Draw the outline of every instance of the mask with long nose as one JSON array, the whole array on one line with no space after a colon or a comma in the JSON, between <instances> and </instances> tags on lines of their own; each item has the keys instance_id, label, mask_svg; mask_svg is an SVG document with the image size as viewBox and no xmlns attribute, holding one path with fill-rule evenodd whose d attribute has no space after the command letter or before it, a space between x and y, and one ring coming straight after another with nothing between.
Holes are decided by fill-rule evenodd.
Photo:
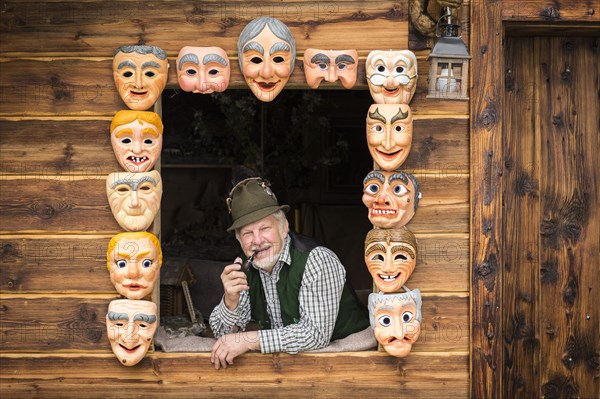
<instances>
[{"instance_id":1,"label":"mask with long nose","mask_svg":"<svg viewBox=\"0 0 600 399\"><path fill-rule=\"evenodd\" d=\"M161 177L158 171L150 171L152 172L136 173L121 172L111 173L107 178L106 185L107 195L111 210L116 220L122 228L128 231L145 231L152 223L160 207L160 203L162 195L162 184Z\"/></svg>"},{"instance_id":2,"label":"mask with long nose","mask_svg":"<svg viewBox=\"0 0 600 399\"><path fill-rule=\"evenodd\" d=\"M404 226L411 220L415 213L421 196L417 180L409 173L398 171L386 171L377 170L369 172L363 181L363 192L362 201L369 210L368 217L370 221L374 226L387 229L398 228Z\"/></svg>"}]
</instances>

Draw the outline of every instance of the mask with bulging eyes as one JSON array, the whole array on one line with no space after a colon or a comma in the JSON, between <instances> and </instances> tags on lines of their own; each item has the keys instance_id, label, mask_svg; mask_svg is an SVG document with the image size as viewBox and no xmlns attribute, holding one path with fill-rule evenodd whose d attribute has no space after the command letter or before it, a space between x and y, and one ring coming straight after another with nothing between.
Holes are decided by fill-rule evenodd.
<instances>
[{"instance_id":1,"label":"mask with bulging eyes","mask_svg":"<svg viewBox=\"0 0 600 399\"><path fill-rule=\"evenodd\" d=\"M380 104L409 104L416 90L417 74L417 63L416 56L410 50L396 51L386 51L376 50L369 53L366 62L366 76L369 89L375 103Z\"/></svg>"},{"instance_id":2,"label":"mask with bulging eyes","mask_svg":"<svg viewBox=\"0 0 600 399\"><path fill-rule=\"evenodd\" d=\"M416 239L412 233L405 227L397 229L373 229L369 231L365 239L365 248L364 257L367 268L369 271L377 288L381 291L387 293L399 292L414 271L417 260L417 246Z\"/></svg>"},{"instance_id":3,"label":"mask with bulging eyes","mask_svg":"<svg viewBox=\"0 0 600 399\"><path fill-rule=\"evenodd\" d=\"M402 165L409 155L412 143L413 133L413 119L411 110L408 105L400 104L372 104L368 111L366 122L366 135L369 151L375 163L382 169L388 171L396 170Z\"/></svg>"},{"instance_id":4,"label":"mask with bulging eyes","mask_svg":"<svg viewBox=\"0 0 600 399\"><path fill-rule=\"evenodd\" d=\"M387 353L396 357L405 357L410 353L412 346L419 338L421 331L421 307L422 303L421 298L420 291L417 289L401 293L392 294L374 293L369 295L368 303L370 318L370 322L374 332L375 337Z\"/></svg>"},{"instance_id":5,"label":"mask with bulging eyes","mask_svg":"<svg viewBox=\"0 0 600 399\"><path fill-rule=\"evenodd\" d=\"M166 53L159 47L155 46L137 45L131 46L122 46L116 50L113 60L113 75L116 87L120 96L128 108L136 110L146 110L152 107L160 96L166 85L169 65Z\"/></svg>"},{"instance_id":6,"label":"mask with bulging eyes","mask_svg":"<svg viewBox=\"0 0 600 399\"><path fill-rule=\"evenodd\" d=\"M226 90L228 86L230 78L230 62L226 52L222 48L216 47L196 47L186 46L181 49L176 61L178 82L182 90L198 94L209 94L215 92L222 92Z\"/></svg>"},{"instance_id":7,"label":"mask with bulging eyes","mask_svg":"<svg viewBox=\"0 0 600 399\"><path fill-rule=\"evenodd\" d=\"M128 231L146 231L150 226L160 208L160 203L162 195L162 183L160 174L156 171L137 173L122 172L112 173L107 177L106 187L108 200L113 214L116 220L122 228Z\"/></svg>"},{"instance_id":8,"label":"mask with bulging eyes","mask_svg":"<svg viewBox=\"0 0 600 399\"><path fill-rule=\"evenodd\" d=\"M368 217L371 223L375 226L381 228L390 229L403 227L411 220L415 213L421 196L418 183L414 176L409 173L398 171L389 171L375 170L368 173L363 182L363 192L362 201L369 210Z\"/></svg>"},{"instance_id":9,"label":"mask with bulging eyes","mask_svg":"<svg viewBox=\"0 0 600 399\"><path fill-rule=\"evenodd\" d=\"M118 299L110 302L106 316L107 336L113 352L121 364L125 366L132 366L138 364L145 356L150 346L153 337L158 326L157 315L157 305L151 301L139 300Z\"/></svg>"},{"instance_id":10,"label":"mask with bulging eyes","mask_svg":"<svg viewBox=\"0 0 600 399\"><path fill-rule=\"evenodd\" d=\"M356 50L345 50L335 51L331 50L307 49L304 53L303 63L306 80L309 86L314 89L318 88L321 82L324 80L331 83L340 80L344 88L350 89L356 84L357 76L358 54Z\"/></svg>"}]
</instances>

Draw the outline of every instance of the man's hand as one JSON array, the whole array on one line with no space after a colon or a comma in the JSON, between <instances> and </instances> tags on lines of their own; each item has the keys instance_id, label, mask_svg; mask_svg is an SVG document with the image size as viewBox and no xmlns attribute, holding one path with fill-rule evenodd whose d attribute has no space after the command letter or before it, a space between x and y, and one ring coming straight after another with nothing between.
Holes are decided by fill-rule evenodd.
<instances>
[{"instance_id":1,"label":"man's hand","mask_svg":"<svg viewBox=\"0 0 600 399\"><path fill-rule=\"evenodd\" d=\"M221 278L224 289L224 302L227 308L232 311L236 309L238 305L241 291L244 291L249 289L245 273L241 272L241 259L238 257L233 264L226 266L221 274Z\"/></svg>"},{"instance_id":2,"label":"man's hand","mask_svg":"<svg viewBox=\"0 0 600 399\"><path fill-rule=\"evenodd\" d=\"M233 364L233 359L238 356L250 350L260 350L259 331L250 331L224 335L216 341L212 348L211 357L211 361L217 370L221 367L226 368L228 364Z\"/></svg>"}]
</instances>

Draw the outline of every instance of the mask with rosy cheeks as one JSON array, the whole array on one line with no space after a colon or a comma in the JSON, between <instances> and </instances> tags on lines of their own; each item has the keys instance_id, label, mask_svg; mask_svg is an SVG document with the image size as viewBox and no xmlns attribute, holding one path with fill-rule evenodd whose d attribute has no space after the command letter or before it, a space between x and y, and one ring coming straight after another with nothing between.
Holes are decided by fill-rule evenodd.
<instances>
[{"instance_id":1,"label":"mask with rosy cheeks","mask_svg":"<svg viewBox=\"0 0 600 399\"><path fill-rule=\"evenodd\" d=\"M130 172L146 172L151 170L159 159L161 153L163 137L162 136L163 126L160 118L155 112L124 110L118 112L113 119L111 125L111 143L118 162L122 168Z\"/></svg>"},{"instance_id":2,"label":"mask with rosy cheeks","mask_svg":"<svg viewBox=\"0 0 600 399\"><path fill-rule=\"evenodd\" d=\"M400 104L372 104L367 114L366 134L368 147L371 155L375 163L384 170L390 171L398 169L404 162L408 156L411 148L413 133L413 121L411 109L408 105Z\"/></svg>"},{"instance_id":3,"label":"mask with rosy cheeks","mask_svg":"<svg viewBox=\"0 0 600 399\"><path fill-rule=\"evenodd\" d=\"M416 90L417 74L417 62L415 54L409 50L397 51L386 51L376 50L369 53L366 62L366 76L370 92L375 103L382 104L409 104Z\"/></svg>"},{"instance_id":4,"label":"mask with rosy cheeks","mask_svg":"<svg viewBox=\"0 0 600 399\"><path fill-rule=\"evenodd\" d=\"M380 291L387 293L399 292L414 270L416 264L417 248L416 240L413 234L405 227L398 229L372 229L367 235L365 242L365 251L364 256L367 267L373 279L375 284Z\"/></svg>"},{"instance_id":5,"label":"mask with rosy cheeks","mask_svg":"<svg viewBox=\"0 0 600 399\"><path fill-rule=\"evenodd\" d=\"M304 53L304 57L303 61L306 80L309 86L314 89L318 88L322 80L329 82L334 82L339 79L345 89L350 89L356 84L357 76L358 54L356 50L352 50L330 51L314 49L307 49Z\"/></svg>"},{"instance_id":6,"label":"mask with rosy cheeks","mask_svg":"<svg viewBox=\"0 0 600 399\"><path fill-rule=\"evenodd\" d=\"M279 20L268 17L261 17L250 22L240 34L237 47L240 66L246 82L253 93L260 101L267 102L273 101L283 89L294 69L296 51L294 38L288 28Z\"/></svg>"},{"instance_id":7,"label":"mask with rosy cheeks","mask_svg":"<svg viewBox=\"0 0 600 399\"><path fill-rule=\"evenodd\" d=\"M216 47L194 47L186 46L181 49L176 61L177 69L178 83L183 91L204 94L209 94L215 92L222 92L226 90L228 86L230 78L230 63L227 54L222 48Z\"/></svg>"},{"instance_id":8,"label":"mask with rosy cheeks","mask_svg":"<svg viewBox=\"0 0 600 399\"><path fill-rule=\"evenodd\" d=\"M413 343L418 340L421 330L421 297L419 289L402 293L392 294L374 293L369 295L368 303L371 326L373 328L375 337L385 350L389 354L396 357L405 357L410 353Z\"/></svg>"},{"instance_id":9,"label":"mask with rosy cheeks","mask_svg":"<svg viewBox=\"0 0 600 399\"><path fill-rule=\"evenodd\" d=\"M365 178L363 182L363 193L362 200L369 210L368 218L373 225L380 228L388 229L399 228L406 225L413 217L417 208L421 195L417 181L411 174L400 171L385 171L377 170L369 173Z\"/></svg>"},{"instance_id":10,"label":"mask with rosy cheeks","mask_svg":"<svg viewBox=\"0 0 600 399\"><path fill-rule=\"evenodd\" d=\"M135 45L133 46L123 46L116 50L113 60L113 75L116 86L120 96L124 102L130 109L139 110L146 110L152 107L158 99L166 85L169 65L166 53L161 48L156 46Z\"/></svg>"},{"instance_id":11,"label":"mask with rosy cheeks","mask_svg":"<svg viewBox=\"0 0 600 399\"><path fill-rule=\"evenodd\" d=\"M156 171L138 173L120 172L110 174L107 179L107 195L112 212L116 220L122 228L128 231L145 231L152 223L160 207L160 203L162 194L162 183L160 174Z\"/></svg>"},{"instance_id":12,"label":"mask with rosy cheeks","mask_svg":"<svg viewBox=\"0 0 600 399\"><path fill-rule=\"evenodd\" d=\"M109 243L107 255L107 266L110 273L110 279L119 294L134 300L142 299L151 294L159 275L162 262L162 253L159 240L153 234L145 232L128 232L115 235Z\"/></svg>"},{"instance_id":13,"label":"mask with rosy cheeks","mask_svg":"<svg viewBox=\"0 0 600 399\"><path fill-rule=\"evenodd\" d=\"M150 346L153 337L158 326L157 317L157 307L155 303L148 301L122 299L110 301L106 318L107 334L113 352L121 364L125 366L133 366L140 362L146 354Z\"/></svg>"}]
</instances>

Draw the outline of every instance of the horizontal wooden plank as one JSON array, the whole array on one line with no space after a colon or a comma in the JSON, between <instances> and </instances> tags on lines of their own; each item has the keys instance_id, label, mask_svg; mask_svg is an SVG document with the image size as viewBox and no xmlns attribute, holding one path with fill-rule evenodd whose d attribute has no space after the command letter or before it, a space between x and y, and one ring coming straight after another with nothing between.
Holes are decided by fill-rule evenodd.
<instances>
[{"instance_id":1,"label":"horizontal wooden plank","mask_svg":"<svg viewBox=\"0 0 600 399\"><path fill-rule=\"evenodd\" d=\"M109 132L110 121L104 120L32 120L16 121L0 120L0 179L9 175L23 176L34 175L44 178L69 175L86 176L106 175L121 169L116 160L111 147ZM404 165L406 169L445 174L463 173L468 172L468 119L418 119L414 121L414 132L412 150Z\"/></svg>"},{"instance_id":2,"label":"horizontal wooden plank","mask_svg":"<svg viewBox=\"0 0 600 399\"><path fill-rule=\"evenodd\" d=\"M90 350L111 351L106 335L105 315L111 298L48 296L33 295L23 296L4 295L0 300L0 350L26 352L62 350ZM423 317L421 338L413 346L413 352L462 351L468 351L468 297L464 295L423 294L422 311Z\"/></svg>"},{"instance_id":3,"label":"horizontal wooden plank","mask_svg":"<svg viewBox=\"0 0 600 399\"><path fill-rule=\"evenodd\" d=\"M29 175L35 175L52 179L54 176L68 175L91 176L104 175L121 170L113 153L110 141L110 121L102 120L38 120L12 121L0 120L0 179L7 174L20 176Z\"/></svg>"},{"instance_id":4,"label":"horizontal wooden plank","mask_svg":"<svg viewBox=\"0 0 600 399\"><path fill-rule=\"evenodd\" d=\"M106 265L106 251L111 235L95 236L64 236L0 236L0 293L114 293L114 288L109 280ZM423 292L468 292L468 260L469 248L467 235L463 234L418 235L418 263L408 283L409 287L417 287ZM69 278L56 278L67 274Z\"/></svg>"},{"instance_id":5,"label":"horizontal wooden plank","mask_svg":"<svg viewBox=\"0 0 600 399\"><path fill-rule=\"evenodd\" d=\"M586 1L554 1L548 0L544 1L536 0L503 0L502 7L502 19L508 22L513 21L521 21L553 23L560 22L600 22L600 3L598 0Z\"/></svg>"},{"instance_id":6,"label":"horizontal wooden plank","mask_svg":"<svg viewBox=\"0 0 600 399\"><path fill-rule=\"evenodd\" d=\"M296 2L225 2L212 0L193 3L182 1L172 1L147 3L142 1L90 2L67 2L63 3L6 1L3 7L1 31L3 38L2 51L7 52L25 54L37 52L72 55L78 54L111 56L114 49L120 45L143 42L162 47L172 57L185 45L210 45L225 48L234 48L240 32L249 21L257 17L268 15L280 19L289 26L299 49L323 46L330 48L369 48L378 42L385 46L406 48L408 43L408 29L407 2L388 1Z\"/></svg>"},{"instance_id":7,"label":"horizontal wooden plank","mask_svg":"<svg viewBox=\"0 0 600 399\"><path fill-rule=\"evenodd\" d=\"M11 115L40 115L53 114L68 115L72 114L111 115L126 107L116 91L112 75L112 58L65 58L59 59L47 58L37 59L5 59L0 64L3 72L0 76L0 114ZM415 96L411 102L411 107L415 115L439 114L454 115L466 115L468 102L439 99L427 99L429 63L425 57L418 57L419 74ZM228 48L232 69L229 90L248 90L238 66L235 48ZM302 69L302 51L298 51L296 67L285 89L308 89ZM355 90L368 90L364 64L368 52L363 52L359 60L359 73ZM178 89L175 56L170 59L169 77L167 87ZM339 84L323 84L318 90L341 89ZM386 45L380 48L386 49L391 47ZM399 50L406 47L393 47ZM372 49L379 48L373 45Z\"/></svg>"},{"instance_id":8,"label":"horizontal wooden plank","mask_svg":"<svg viewBox=\"0 0 600 399\"><path fill-rule=\"evenodd\" d=\"M0 194L0 211L3 215L0 227L0 233L41 233L50 234L54 232L66 233L73 232L85 234L112 233L121 231L112 214L106 196L106 176L96 176L92 178L65 177L47 178L8 178L4 177ZM422 198L415 216L409 225L413 232L468 232L468 175L447 175L439 174L416 175L421 187Z\"/></svg>"},{"instance_id":9,"label":"horizontal wooden plank","mask_svg":"<svg viewBox=\"0 0 600 399\"><path fill-rule=\"evenodd\" d=\"M466 398L468 394L468 353L413 353L402 360L376 352L354 352L356 353L322 354L274 355L246 354L236 359L234 364L225 370L214 370L207 354L188 355L184 354L170 355L159 353L150 354L135 367L119 367L114 358L108 355L38 356L32 355L0 356L4 371L0 380L3 392L11 397L28 398L40 397L51 398L63 398L66 392L77 392L82 397L121 398L125 391L134 396L138 393L165 398L173 397L234 398L261 397L284 398L363 398L367 397L396 398L400 395L415 398L445 397L451 391L454 398ZM107 373L107 369L115 371L119 373Z\"/></svg>"}]
</instances>

